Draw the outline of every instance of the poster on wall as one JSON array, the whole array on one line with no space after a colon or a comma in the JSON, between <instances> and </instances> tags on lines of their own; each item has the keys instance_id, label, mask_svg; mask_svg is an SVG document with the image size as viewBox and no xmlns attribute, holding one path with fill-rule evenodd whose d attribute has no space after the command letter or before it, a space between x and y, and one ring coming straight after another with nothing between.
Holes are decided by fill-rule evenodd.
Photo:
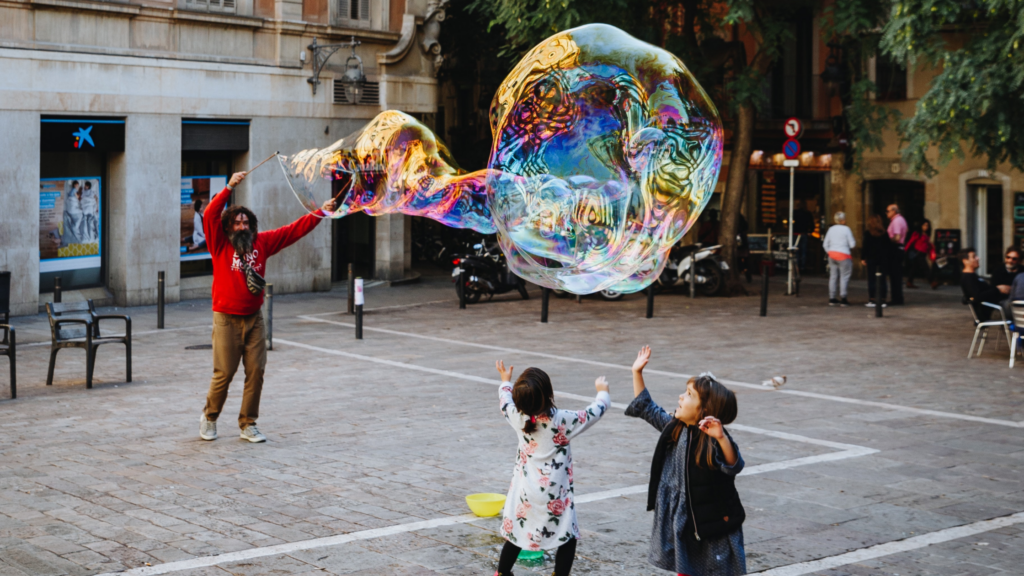
<instances>
[{"instance_id":1,"label":"poster on wall","mask_svg":"<svg viewBox=\"0 0 1024 576\"><path fill-rule=\"evenodd\" d=\"M180 190L181 212L181 233L180 255L182 261L210 259L210 256L203 231L203 212L211 199L211 190L221 191L227 184L227 176L198 176L181 178Z\"/></svg>"},{"instance_id":2,"label":"poster on wall","mask_svg":"<svg viewBox=\"0 0 1024 576\"><path fill-rule=\"evenodd\" d=\"M39 231L40 273L91 268L99 268L101 264L101 178L90 176L81 177L46 179L40 180L40 226Z\"/></svg>"}]
</instances>

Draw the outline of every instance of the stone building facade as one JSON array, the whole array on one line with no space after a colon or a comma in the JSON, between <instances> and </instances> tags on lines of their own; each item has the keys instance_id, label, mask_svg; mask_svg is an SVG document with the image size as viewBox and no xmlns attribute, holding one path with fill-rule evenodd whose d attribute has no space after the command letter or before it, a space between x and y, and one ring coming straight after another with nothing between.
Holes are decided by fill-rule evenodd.
<instances>
[{"instance_id":1,"label":"stone building facade","mask_svg":"<svg viewBox=\"0 0 1024 576\"><path fill-rule=\"evenodd\" d=\"M156 302L158 272L165 271L167 301L210 294L211 276L200 245L192 235L196 202L217 191L231 172L244 170L275 152L287 153L326 145L358 129L383 109L398 109L424 117L437 111L436 71L440 56L436 28L444 10L436 0L135 0L128 2L85 0L0 0L0 178L4 208L0 213L0 270L12 271L12 314L31 314L51 298L55 276L61 276L64 300L91 298L102 304L138 305ZM278 292L326 290L345 265L342 254L361 257L368 273L391 281L405 276L409 267L409 223L406 217L390 215L361 231L360 250L345 247L337 221L328 221L268 265L267 276ZM234 201L253 208L263 229L284 225L305 213L272 162L248 178L234 193ZM355 53L360 57L367 82L358 103L351 103L337 79L343 74L350 49L341 49L325 66L315 93L311 84L314 36L319 45L359 40Z\"/></svg>"}]
</instances>

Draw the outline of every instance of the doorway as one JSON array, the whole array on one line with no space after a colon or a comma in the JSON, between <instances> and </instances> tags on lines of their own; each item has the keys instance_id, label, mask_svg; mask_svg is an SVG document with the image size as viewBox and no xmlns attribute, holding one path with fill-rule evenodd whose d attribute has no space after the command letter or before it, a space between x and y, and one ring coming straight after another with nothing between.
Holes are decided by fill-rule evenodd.
<instances>
[{"instance_id":1,"label":"doorway","mask_svg":"<svg viewBox=\"0 0 1024 576\"><path fill-rule=\"evenodd\" d=\"M354 276L369 279L374 277L375 257L375 219L361 211L333 221L332 246L332 281L336 282L347 279L348 264L352 264Z\"/></svg>"},{"instance_id":2,"label":"doorway","mask_svg":"<svg viewBox=\"0 0 1024 576\"><path fill-rule=\"evenodd\" d=\"M964 247L974 247L980 262L979 274L986 276L1003 264L1003 190L1001 185L984 185L969 185L967 208L967 232Z\"/></svg>"}]
</instances>

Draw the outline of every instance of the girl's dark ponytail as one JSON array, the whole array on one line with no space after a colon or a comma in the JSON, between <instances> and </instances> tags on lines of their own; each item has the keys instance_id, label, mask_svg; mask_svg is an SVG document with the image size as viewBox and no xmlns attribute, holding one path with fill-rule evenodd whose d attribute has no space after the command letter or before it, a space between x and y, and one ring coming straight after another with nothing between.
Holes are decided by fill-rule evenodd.
<instances>
[{"instance_id":1,"label":"girl's dark ponytail","mask_svg":"<svg viewBox=\"0 0 1024 576\"><path fill-rule=\"evenodd\" d=\"M734 393L716 380L710 373L704 373L699 376L690 379L701 401L702 412L701 417L712 416L720 420L723 426L732 423L738 415L737 401ZM717 442L712 440L707 434L700 433L697 443L697 465L703 468L714 468L714 447Z\"/></svg>"},{"instance_id":2,"label":"girl's dark ponytail","mask_svg":"<svg viewBox=\"0 0 1024 576\"><path fill-rule=\"evenodd\" d=\"M537 418L541 416L550 416L556 408L553 399L553 389L548 375L542 370L535 368L528 368L517 378L512 391L513 401L518 411L529 418L522 429L525 434L531 434L537 430Z\"/></svg>"}]
</instances>

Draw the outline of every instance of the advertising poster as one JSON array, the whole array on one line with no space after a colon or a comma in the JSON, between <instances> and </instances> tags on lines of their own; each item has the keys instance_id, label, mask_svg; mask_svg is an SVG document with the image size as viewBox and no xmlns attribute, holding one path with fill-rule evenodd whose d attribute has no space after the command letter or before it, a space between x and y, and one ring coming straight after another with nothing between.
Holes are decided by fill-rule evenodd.
<instances>
[{"instance_id":1,"label":"advertising poster","mask_svg":"<svg viewBox=\"0 0 1024 576\"><path fill-rule=\"evenodd\" d=\"M101 177L85 177L46 179L40 180L40 273L91 268L99 268L101 264Z\"/></svg>"},{"instance_id":2,"label":"advertising poster","mask_svg":"<svg viewBox=\"0 0 1024 576\"><path fill-rule=\"evenodd\" d=\"M211 199L211 190L218 192L226 186L228 180L226 176L200 176L181 178L181 238L180 253L182 261L210 259L203 228L203 212Z\"/></svg>"}]
</instances>

